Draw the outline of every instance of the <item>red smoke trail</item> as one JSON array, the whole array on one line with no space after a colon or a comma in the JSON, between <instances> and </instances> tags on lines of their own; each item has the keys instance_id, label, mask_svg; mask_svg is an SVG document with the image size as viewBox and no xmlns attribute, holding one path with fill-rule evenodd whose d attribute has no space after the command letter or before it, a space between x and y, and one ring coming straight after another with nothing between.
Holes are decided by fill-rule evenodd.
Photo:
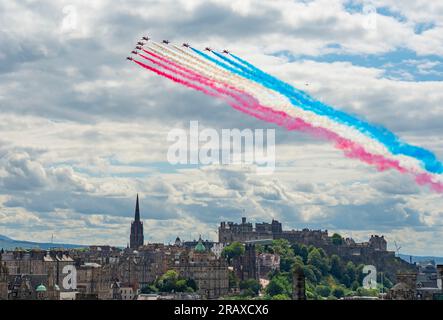
<instances>
[{"instance_id":1,"label":"red smoke trail","mask_svg":"<svg viewBox=\"0 0 443 320\"><path fill-rule=\"evenodd\" d=\"M400 166L397 161L387 159L382 156L369 153L361 146L340 136L333 132L322 128L314 127L300 119L295 119L280 111L275 111L269 108L262 106L256 99L252 106L255 110L259 110L265 113L267 112L268 117L260 116L260 119L269 122L273 122L285 127L289 130L295 130L307 132L312 135L321 137L331 141L335 142L337 148L344 151L346 156L353 158L357 158L369 164L374 165L380 170L384 170L392 168L404 173L406 170ZM149 51L142 49L147 53L179 69L192 75L192 76L187 75L182 72L176 70L143 55L139 55L144 58L163 67L168 70L176 73L189 79L194 80L209 86L214 90L232 97L238 100L240 97L215 86L216 81L199 74L194 71L173 62L167 59ZM243 96L250 95L243 91L236 89L241 92ZM283 118L277 119L277 114ZM273 116L275 119L269 119L269 116ZM243 112L250 109L242 109ZM243 101L239 102L245 105Z\"/></svg>"},{"instance_id":2,"label":"red smoke trail","mask_svg":"<svg viewBox=\"0 0 443 320\"><path fill-rule=\"evenodd\" d=\"M168 70L188 79L193 80L210 87L213 89L218 91L223 94L230 96L235 99L241 99L242 101L246 98L248 99L252 99L251 102L258 103L258 100L254 97L248 94L245 95L245 92L234 87L226 83L219 81L214 80L196 72L192 70L182 66L168 59L146 50L142 49L143 51L168 64L181 71L176 70L166 65L155 60L140 54L138 55L145 59L154 63ZM216 85L217 83L221 84L229 90L224 90Z\"/></svg>"},{"instance_id":3,"label":"red smoke trail","mask_svg":"<svg viewBox=\"0 0 443 320\"><path fill-rule=\"evenodd\" d=\"M437 192L439 193L443 193L443 184L436 182L434 182L429 174L424 173L422 174L417 174L415 178L416 182L420 185L424 185L429 184L431 188L432 189Z\"/></svg>"},{"instance_id":4,"label":"red smoke trail","mask_svg":"<svg viewBox=\"0 0 443 320\"><path fill-rule=\"evenodd\" d=\"M133 61L137 64L144 68L149 70L159 75L169 79L175 82L191 88L198 91L202 92L210 96L221 98L231 105L230 99L226 99L226 98L223 94L215 93L203 87L194 84L190 82L173 76L169 74L155 68L147 65L141 62L134 59Z\"/></svg>"},{"instance_id":5,"label":"red smoke trail","mask_svg":"<svg viewBox=\"0 0 443 320\"><path fill-rule=\"evenodd\" d=\"M180 79L136 60L134 62L146 69L181 84L214 97L222 98L235 109L261 120L274 123L291 131L293 130L306 132L314 136L324 138L335 143L335 147L343 151L346 156L350 158L357 158L368 164L375 165L381 171L389 169L394 169L402 173L408 172L415 175L417 183L421 185L428 184L435 191L440 193L443 192L443 184L434 182L429 174L418 174L404 168L400 165L398 161L385 158L384 156L371 154L364 149L364 147L333 132L324 128L315 127L299 118L294 118L282 111L278 111L261 105L259 103L247 104L237 95L231 95L229 92L214 85L212 80L208 85L218 93L209 90L185 80ZM226 99L225 95L229 95L238 101L240 104L233 103L230 99ZM173 72L181 74L175 69L169 68ZM243 95L250 96L249 93L243 92ZM199 77L195 77L198 82Z\"/></svg>"}]
</instances>

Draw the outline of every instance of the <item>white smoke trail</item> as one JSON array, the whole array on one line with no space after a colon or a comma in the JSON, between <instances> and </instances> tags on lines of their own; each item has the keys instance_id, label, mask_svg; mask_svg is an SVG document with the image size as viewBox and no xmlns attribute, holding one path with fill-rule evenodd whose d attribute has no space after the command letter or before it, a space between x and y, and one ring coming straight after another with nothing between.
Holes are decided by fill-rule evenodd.
<instances>
[{"instance_id":1,"label":"white smoke trail","mask_svg":"<svg viewBox=\"0 0 443 320\"><path fill-rule=\"evenodd\" d=\"M271 108L277 111L282 111L293 117L297 117L314 126L327 129L336 133L342 137L355 142L363 146L370 153L381 155L389 159L397 160L401 166L413 172L420 173L424 172L418 160L406 156L398 155L394 155L387 150L385 146L369 138L353 128L343 125L309 111L303 110L299 108L295 108L288 98L251 80L247 79L223 69L212 62L203 59L180 48L173 46L174 50L168 47L153 42L153 46L149 46L150 50L186 68L190 69L207 77L218 83L224 83L242 90L256 98L263 105ZM435 179L442 177L437 175L430 175Z\"/></svg>"}]
</instances>

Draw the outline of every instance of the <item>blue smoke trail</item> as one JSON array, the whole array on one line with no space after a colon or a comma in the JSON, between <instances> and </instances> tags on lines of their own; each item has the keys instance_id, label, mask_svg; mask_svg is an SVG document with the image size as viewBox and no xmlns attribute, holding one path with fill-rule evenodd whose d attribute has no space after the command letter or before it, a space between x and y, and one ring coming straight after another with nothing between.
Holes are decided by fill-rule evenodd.
<instances>
[{"instance_id":1,"label":"blue smoke trail","mask_svg":"<svg viewBox=\"0 0 443 320\"><path fill-rule=\"evenodd\" d=\"M421 162L426 170L433 173L443 173L443 165L436 157L433 153L423 148L411 145L403 142L393 133L385 128L372 125L346 113L335 109L316 100L305 93L278 79L264 72L248 62L232 54L229 54L238 61L244 65L242 66L234 61L214 52L218 57L236 67L236 69L195 49L192 50L225 69L251 80L259 83L284 95L297 107L317 113L315 114L326 116L338 122L355 128L364 134L375 139L384 145L394 154L401 154L415 158Z\"/></svg>"}]
</instances>

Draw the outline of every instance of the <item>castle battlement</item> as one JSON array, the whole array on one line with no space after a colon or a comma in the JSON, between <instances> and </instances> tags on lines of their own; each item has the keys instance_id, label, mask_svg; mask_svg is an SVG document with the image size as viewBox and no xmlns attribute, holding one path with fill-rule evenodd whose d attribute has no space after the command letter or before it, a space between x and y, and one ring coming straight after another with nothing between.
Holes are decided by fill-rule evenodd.
<instances>
[{"instance_id":1,"label":"castle battlement","mask_svg":"<svg viewBox=\"0 0 443 320\"><path fill-rule=\"evenodd\" d=\"M359 257L366 257L374 253L387 254L392 255L393 253L387 251L387 242L383 236L376 235L372 235L368 242L357 243L351 238L344 238L341 244L333 243L332 236L329 236L328 230L313 230L306 228L299 230L283 230L282 225L279 221L274 219L269 223L266 222L256 223L254 228L252 223L247 221L246 217L242 217L241 223L227 222L221 222L219 228L219 242L224 243L231 243L235 241L242 242L250 242L256 240L286 239L291 243L298 243L306 245L312 245L322 248L329 254L341 254L342 256Z\"/></svg>"}]
</instances>

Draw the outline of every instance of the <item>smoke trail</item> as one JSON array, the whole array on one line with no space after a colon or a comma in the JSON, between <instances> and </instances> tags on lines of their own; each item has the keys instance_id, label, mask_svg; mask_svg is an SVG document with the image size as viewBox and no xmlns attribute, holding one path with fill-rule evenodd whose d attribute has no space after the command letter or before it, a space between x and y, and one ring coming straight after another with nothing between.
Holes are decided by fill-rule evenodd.
<instances>
[{"instance_id":1,"label":"smoke trail","mask_svg":"<svg viewBox=\"0 0 443 320\"><path fill-rule=\"evenodd\" d=\"M163 58L163 62L167 63L171 63L183 71L191 75L186 75L181 72L163 65L159 64L171 71L202 83L213 87L211 88L220 94L216 94L201 87L162 72L156 69L135 61L138 64L146 68L181 84L202 92L219 98L225 95L231 96L239 102L239 104L226 100L233 108L262 120L274 123L284 127L289 130L295 130L305 132L317 137L326 139L335 143L335 147L342 150L347 157L353 158L357 158L364 162L375 166L380 170L395 169L403 173L407 172L414 173L402 167L397 161L389 159L379 155L375 155L368 152L360 145L326 129L314 127L300 119L293 118L281 111L275 111L267 107L259 105L254 98L250 98L247 103L238 96L216 86L213 81L208 81L208 78L202 76L198 77L194 71L187 69L172 62L167 59ZM434 191L443 192L443 185L432 181L432 178L426 174L416 175L416 179L419 184L429 184ZM248 95L246 92L242 94ZM154 60L147 58L151 61Z\"/></svg>"},{"instance_id":2,"label":"smoke trail","mask_svg":"<svg viewBox=\"0 0 443 320\"><path fill-rule=\"evenodd\" d=\"M287 97L283 96L276 92L264 87L260 84L244 78L217 67L216 64L206 60L200 60L197 56L186 53L183 57L165 46L159 45L153 44L162 52L158 54L166 55L177 62L204 74L211 78L224 82L228 82L235 86L247 91L252 95L258 97L266 105L272 105L274 109L281 109L292 116L299 117L310 123L326 128L335 132L340 132L342 136L352 137L352 140L364 146L369 152L384 155L385 157L398 159L402 165L408 168L414 168L413 171L421 171L422 168L416 159L400 155L394 155L387 150L385 146L355 130L350 127L334 122L328 118L319 116L312 112L297 108L293 108L291 102L287 100L288 105L284 102ZM263 99L263 95L267 96L268 92L272 94L272 101ZM182 50L177 50L181 53L185 52ZM156 49L149 48L157 52Z\"/></svg>"},{"instance_id":3,"label":"smoke trail","mask_svg":"<svg viewBox=\"0 0 443 320\"><path fill-rule=\"evenodd\" d=\"M205 85L209 86L213 89L219 90L217 87L217 83L222 85L229 90L225 90L219 91L224 94L229 95L235 98L243 99L244 92L224 82L217 81L192 70L154 53L146 50L142 49L144 52L173 67L181 71L175 72L178 74L191 80L195 80ZM176 71L169 67L143 55L139 54L142 57L152 62L165 68L170 71ZM257 99L250 95L247 95L247 98L253 101L257 102ZM238 94L234 94L234 92Z\"/></svg>"},{"instance_id":4,"label":"smoke trail","mask_svg":"<svg viewBox=\"0 0 443 320\"><path fill-rule=\"evenodd\" d=\"M286 94L293 95L305 106L309 107L316 113L327 116L333 119L354 127L363 133L367 134L381 142L394 154L401 154L415 158L421 161L426 169L433 173L443 173L443 165L436 157L433 153L423 148L415 146L402 142L395 134L384 128L374 126L366 122L333 108L314 99L302 91L297 89L286 83L264 72L248 62L233 54L230 54L233 58L242 63L250 69L252 73L257 75L258 81L262 81L266 83L270 82L278 86L281 92ZM223 57L225 61L228 58Z\"/></svg>"}]
</instances>

